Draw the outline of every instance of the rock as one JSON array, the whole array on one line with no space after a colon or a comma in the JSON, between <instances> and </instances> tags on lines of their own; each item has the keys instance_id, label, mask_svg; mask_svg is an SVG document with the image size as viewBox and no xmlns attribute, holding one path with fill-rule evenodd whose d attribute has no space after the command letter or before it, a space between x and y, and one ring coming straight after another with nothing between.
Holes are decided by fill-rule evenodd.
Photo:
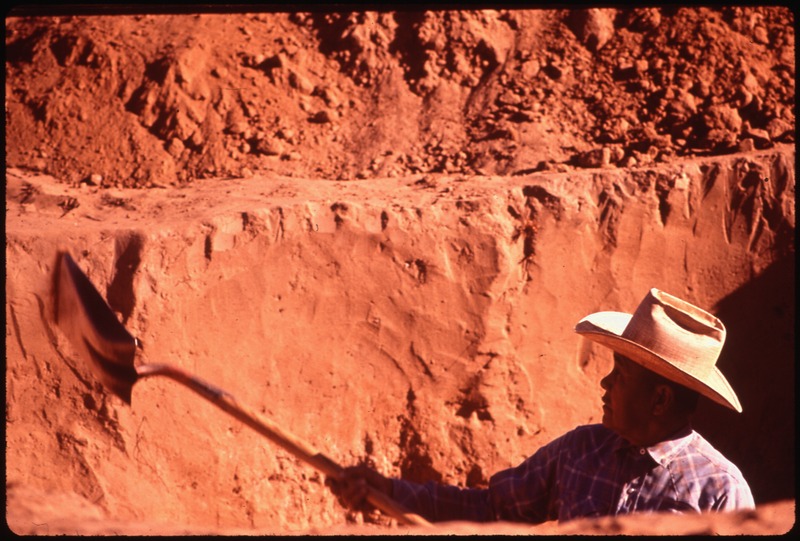
<instances>
[{"instance_id":1,"label":"rock","mask_svg":"<svg viewBox=\"0 0 800 541\"><path fill-rule=\"evenodd\" d=\"M628 13L626 24L632 30L638 32L652 31L659 27L662 21L661 13L659 8L635 8Z\"/></svg>"},{"instance_id":2,"label":"rock","mask_svg":"<svg viewBox=\"0 0 800 541\"><path fill-rule=\"evenodd\" d=\"M737 148L738 152L746 153L747 152L751 152L755 150L755 145L753 139L749 138L745 138L739 142Z\"/></svg>"},{"instance_id":3,"label":"rock","mask_svg":"<svg viewBox=\"0 0 800 541\"><path fill-rule=\"evenodd\" d=\"M169 142L167 148L168 153L175 158L179 157L185 149L184 142L180 139L174 136Z\"/></svg>"},{"instance_id":4,"label":"rock","mask_svg":"<svg viewBox=\"0 0 800 541\"><path fill-rule=\"evenodd\" d=\"M667 112L675 116L678 120L682 122L688 119L689 117L697 112L697 106L695 98L690 92L684 91L679 91L677 96L668 103L666 107Z\"/></svg>"},{"instance_id":5,"label":"rock","mask_svg":"<svg viewBox=\"0 0 800 541\"><path fill-rule=\"evenodd\" d=\"M199 129L192 134L189 141L195 148L202 148L205 143L205 138L201 130Z\"/></svg>"},{"instance_id":6,"label":"rock","mask_svg":"<svg viewBox=\"0 0 800 541\"><path fill-rule=\"evenodd\" d=\"M296 134L295 130L288 127L283 127L276 132L276 136L290 143L295 143Z\"/></svg>"},{"instance_id":7,"label":"rock","mask_svg":"<svg viewBox=\"0 0 800 541\"><path fill-rule=\"evenodd\" d=\"M769 36L767 31L764 26L759 25L754 28L753 33L753 40L757 43L764 45L769 45Z\"/></svg>"},{"instance_id":8,"label":"rock","mask_svg":"<svg viewBox=\"0 0 800 541\"><path fill-rule=\"evenodd\" d=\"M739 107L745 107L749 105L753 100L754 95L743 86L738 89L737 97L739 98Z\"/></svg>"},{"instance_id":9,"label":"rock","mask_svg":"<svg viewBox=\"0 0 800 541\"><path fill-rule=\"evenodd\" d=\"M510 91L506 91L500 95L497 99L497 103L503 105L519 105L521 101L521 97L518 95Z\"/></svg>"},{"instance_id":10,"label":"rock","mask_svg":"<svg viewBox=\"0 0 800 541\"><path fill-rule=\"evenodd\" d=\"M745 89L754 94L758 94L762 93L762 89L755 75L750 71L746 69L746 73L743 79L742 84Z\"/></svg>"},{"instance_id":11,"label":"rock","mask_svg":"<svg viewBox=\"0 0 800 541\"><path fill-rule=\"evenodd\" d=\"M629 155L622 163L622 166L626 168L632 168L638 165L638 161L633 155Z\"/></svg>"},{"instance_id":12,"label":"rock","mask_svg":"<svg viewBox=\"0 0 800 541\"><path fill-rule=\"evenodd\" d=\"M268 156L279 155L283 153L285 148L284 144L281 141L271 137L264 137L256 142L254 149L255 152Z\"/></svg>"},{"instance_id":13,"label":"rock","mask_svg":"<svg viewBox=\"0 0 800 541\"><path fill-rule=\"evenodd\" d=\"M579 154L576 161L578 166L586 168L595 168L607 166L611 163L612 150L608 147L603 147L601 148L595 149Z\"/></svg>"},{"instance_id":14,"label":"rock","mask_svg":"<svg viewBox=\"0 0 800 541\"><path fill-rule=\"evenodd\" d=\"M312 82L306 77L293 70L289 70L289 82L291 86L297 89L301 92L305 94L312 94L315 88Z\"/></svg>"},{"instance_id":15,"label":"rock","mask_svg":"<svg viewBox=\"0 0 800 541\"><path fill-rule=\"evenodd\" d=\"M197 128L197 123L191 120L185 112L181 110L176 112L174 120L174 134L178 139L184 140L191 136L191 135Z\"/></svg>"},{"instance_id":16,"label":"rock","mask_svg":"<svg viewBox=\"0 0 800 541\"><path fill-rule=\"evenodd\" d=\"M341 104L341 100L337 92L331 88L327 86L323 87L318 86L313 89L312 95L321 97L328 107L336 108Z\"/></svg>"},{"instance_id":17,"label":"rock","mask_svg":"<svg viewBox=\"0 0 800 541\"><path fill-rule=\"evenodd\" d=\"M607 8L591 8L583 10L577 10L571 13L568 19L567 23L570 28L575 34L579 41L591 51L596 51L602 48L609 40L613 38L615 32L613 23L616 10Z\"/></svg>"},{"instance_id":18,"label":"rock","mask_svg":"<svg viewBox=\"0 0 800 541\"><path fill-rule=\"evenodd\" d=\"M610 163L614 164L618 164L624 159L625 153L624 149L618 145L614 145L610 147Z\"/></svg>"},{"instance_id":19,"label":"rock","mask_svg":"<svg viewBox=\"0 0 800 541\"><path fill-rule=\"evenodd\" d=\"M749 124L745 122L745 127L743 131L742 131L745 137L750 137L758 148L763 148L771 143L769 133L768 131L760 128L751 128Z\"/></svg>"},{"instance_id":20,"label":"rock","mask_svg":"<svg viewBox=\"0 0 800 541\"><path fill-rule=\"evenodd\" d=\"M257 119L258 114L258 110L255 104L249 101L242 105L244 115L246 118Z\"/></svg>"},{"instance_id":21,"label":"rock","mask_svg":"<svg viewBox=\"0 0 800 541\"><path fill-rule=\"evenodd\" d=\"M102 184L103 180L103 176L98 173L92 173L82 182L91 186L98 186Z\"/></svg>"},{"instance_id":22,"label":"rock","mask_svg":"<svg viewBox=\"0 0 800 541\"><path fill-rule=\"evenodd\" d=\"M533 79L540 72L541 66L537 60L532 59L523 63L521 67L521 75L526 79Z\"/></svg>"},{"instance_id":23,"label":"rock","mask_svg":"<svg viewBox=\"0 0 800 541\"><path fill-rule=\"evenodd\" d=\"M792 134L794 131L793 127L787 122L779 118L773 118L767 125L766 130L771 140L778 141L783 139L788 134Z\"/></svg>"},{"instance_id":24,"label":"rock","mask_svg":"<svg viewBox=\"0 0 800 541\"><path fill-rule=\"evenodd\" d=\"M173 66L175 80L185 92L195 100L206 100L210 98L211 94L211 90L206 77L206 63L208 59L208 55L204 49L199 47L189 47L179 51L176 55Z\"/></svg>"},{"instance_id":25,"label":"rock","mask_svg":"<svg viewBox=\"0 0 800 541\"><path fill-rule=\"evenodd\" d=\"M708 131L707 142L713 146L718 145L731 145L735 143L742 128L742 120L738 110L726 104L717 104L709 107L703 115L703 121Z\"/></svg>"},{"instance_id":26,"label":"rock","mask_svg":"<svg viewBox=\"0 0 800 541\"><path fill-rule=\"evenodd\" d=\"M309 119L310 122L317 123L329 123L334 120L332 112L328 110L323 109L313 114Z\"/></svg>"},{"instance_id":27,"label":"rock","mask_svg":"<svg viewBox=\"0 0 800 541\"><path fill-rule=\"evenodd\" d=\"M250 55L246 55L244 58L244 65L248 67L257 67L261 65L265 61L266 57L265 55L261 53Z\"/></svg>"},{"instance_id":28,"label":"rock","mask_svg":"<svg viewBox=\"0 0 800 541\"><path fill-rule=\"evenodd\" d=\"M247 121L242 120L229 124L226 131L231 134L237 135L242 134L250 127Z\"/></svg>"}]
</instances>

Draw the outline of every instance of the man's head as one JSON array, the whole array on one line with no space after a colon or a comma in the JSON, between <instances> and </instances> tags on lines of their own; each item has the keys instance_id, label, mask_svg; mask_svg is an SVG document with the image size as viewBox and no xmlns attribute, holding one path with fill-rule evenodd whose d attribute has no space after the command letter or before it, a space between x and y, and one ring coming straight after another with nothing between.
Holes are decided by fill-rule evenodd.
<instances>
[{"instance_id":1,"label":"man's head","mask_svg":"<svg viewBox=\"0 0 800 541\"><path fill-rule=\"evenodd\" d=\"M620 354L614 353L614 365L610 373L601 380L601 386L605 392L603 396L603 424L634 444L641 445L649 445L658 441L687 425L690 417L697 405L698 393L659 375L649 370Z\"/></svg>"},{"instance_id":2,"label":"man's head","mask_svg":"<svg viewBox=\"0 0 800 541\"><path fill-rule=\"evenodd\" d=\"M716 365L727 332L721 321L711 314L685 301L656 289L651 289L633 314L618 312L600 312L587 316L576 325L576 332L595 342L605 346L615 352L615 369L620 365L619 372L623 372L625 364L633 364L631 372L642 376L642 382L655 391L668 389L680 411L693 411L696 393L741 413L742 408L735 393ZM614 370L604 381L603 388L614 382ZM614 415L623 415L615 408ZM632 390L631 396L637 396Z\"/></svg>"}]
</instances>

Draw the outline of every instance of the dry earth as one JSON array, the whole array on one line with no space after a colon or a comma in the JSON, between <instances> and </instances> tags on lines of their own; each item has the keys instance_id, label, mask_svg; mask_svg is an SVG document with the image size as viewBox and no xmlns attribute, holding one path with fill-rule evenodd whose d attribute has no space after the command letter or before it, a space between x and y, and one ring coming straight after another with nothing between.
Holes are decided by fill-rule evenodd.
<instances>
[{"instance_id":1,"label":"dry earth","mask_svg":"<svg viewBox=\"0 0 800 541\"><path fill-rule=\"evenodd\" d=\"M51 320L48 284L57 249L68 249L143 347L139 362L170 362L209 380L342 464L370 462L386 474L482 487L494 471L517 464L541 445L576 425L598 421L601 378L611 365L609 355L580 341L571 328L584 314L601 309L631 310L649 287L658 287L709 308L727 324L730 338L719 362L745 406L741 416L703 403L696 427L743 470L759 506L755 513L694 517L646 516L536 526L445 524L437 533L784 533L794 525L795 14L784 7L668 8L621 10L390 11L357 13L53 13L12 11L6 22L6 520L17 534L334 533L416 533L375 514L364 517L342 510L314 470L170 381L138 382L130 406L103 390Z\"/></svg>"}]
</instances>

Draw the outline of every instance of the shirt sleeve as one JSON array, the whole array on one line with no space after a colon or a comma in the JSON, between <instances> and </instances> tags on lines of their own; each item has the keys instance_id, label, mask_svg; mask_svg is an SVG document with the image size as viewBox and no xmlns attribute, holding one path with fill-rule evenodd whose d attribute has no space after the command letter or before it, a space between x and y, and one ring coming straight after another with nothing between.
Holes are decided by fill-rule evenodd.
<instances>
[{"instance_id":1,"label":"shirt sleeve","mask_svg":"<svg viewBox=\"0 0 800 541\"><path fill-rule=\"evenodd\" d=\"M532 456L516 467L501 471L491 477L488 489L470 489L444 485L432 482L419 484L397 479L393 480L394 499L408 508L431 521L464 520L482 522L500 520L540 523L557 517L553 487L556 479L556 465L563 448L563 436L541 448Z\"/></svg>"},{"instance_id":2,"label":"shirt sleeve","mask_svg":"<svg viewBox=\"0 0 800 541\"><path fill-rule=\"evenodd\" d=\"M542 447L533 455L516 467L501 471L492 476L489 486L490 500L496 519L518 522L540 523L557 518L556 468L564 449L564 441L569 434L557 439Z\"/></svg>"},{"instance_id":3,"label":"shirt sleeve","mask_svg":"<svg viewBox=\"0 0 800 541\"><path fill-rule=\"evenodd\" d=\"M444 485L433 482L422 484L415 483L399 479L393 479L393 499L410 510L433 522L456 520L463 520L479 522L485 522L495 520L488 498L488 489L470 489Z\"/></svg>"}]
</instances>

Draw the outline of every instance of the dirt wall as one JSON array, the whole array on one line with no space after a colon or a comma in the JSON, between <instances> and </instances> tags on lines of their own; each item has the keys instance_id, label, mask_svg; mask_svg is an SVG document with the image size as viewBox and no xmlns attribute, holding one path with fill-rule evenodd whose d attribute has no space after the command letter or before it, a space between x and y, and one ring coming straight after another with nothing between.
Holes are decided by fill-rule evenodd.
<instances>
[{"instance_id":1,"label":"dirt wall","mask_svg":"<svg viewBox=\"0 0 800 541\"><path fill-rule=\"evenodd\" d=\"M340 523L346 514L324 488L322 476L171 381L145 380L136 384L131 408L103 390L57 329L48 324L48 281L57 248L68 248L126 325L143 342L141 361L174 363L214 383L342 464L369 461L386 474L481 487L493 472L518 463L538 447L576 425L600 420L600 379L610 367L610 356L581 342L571 329L584 314L603 309L632 310L648 287L659 287L714 310L730 325L731 337L719 363L739 394L745 411L740 417L711 404L701 410L703 431L742 467L760 503L794 496L793 471L793 336L793 244L794 150L679 163L664 169L609 170L590 174L538 174L521 177L399 179L380 184L291 182L272 178L220 182L145 194L134 189L114 192L123 204L108 205L106 191L65 188L47 177L10 176L7 263L7 457L9 483L81 495L122 520L148 519L224 527L269 525L298 530ZM743 202L741 192L755 170L762 176ZM73 196L81 204L65 216L58 202ZM43 456L53 465L36 468Z\"/></svg>"}]
</instances>

